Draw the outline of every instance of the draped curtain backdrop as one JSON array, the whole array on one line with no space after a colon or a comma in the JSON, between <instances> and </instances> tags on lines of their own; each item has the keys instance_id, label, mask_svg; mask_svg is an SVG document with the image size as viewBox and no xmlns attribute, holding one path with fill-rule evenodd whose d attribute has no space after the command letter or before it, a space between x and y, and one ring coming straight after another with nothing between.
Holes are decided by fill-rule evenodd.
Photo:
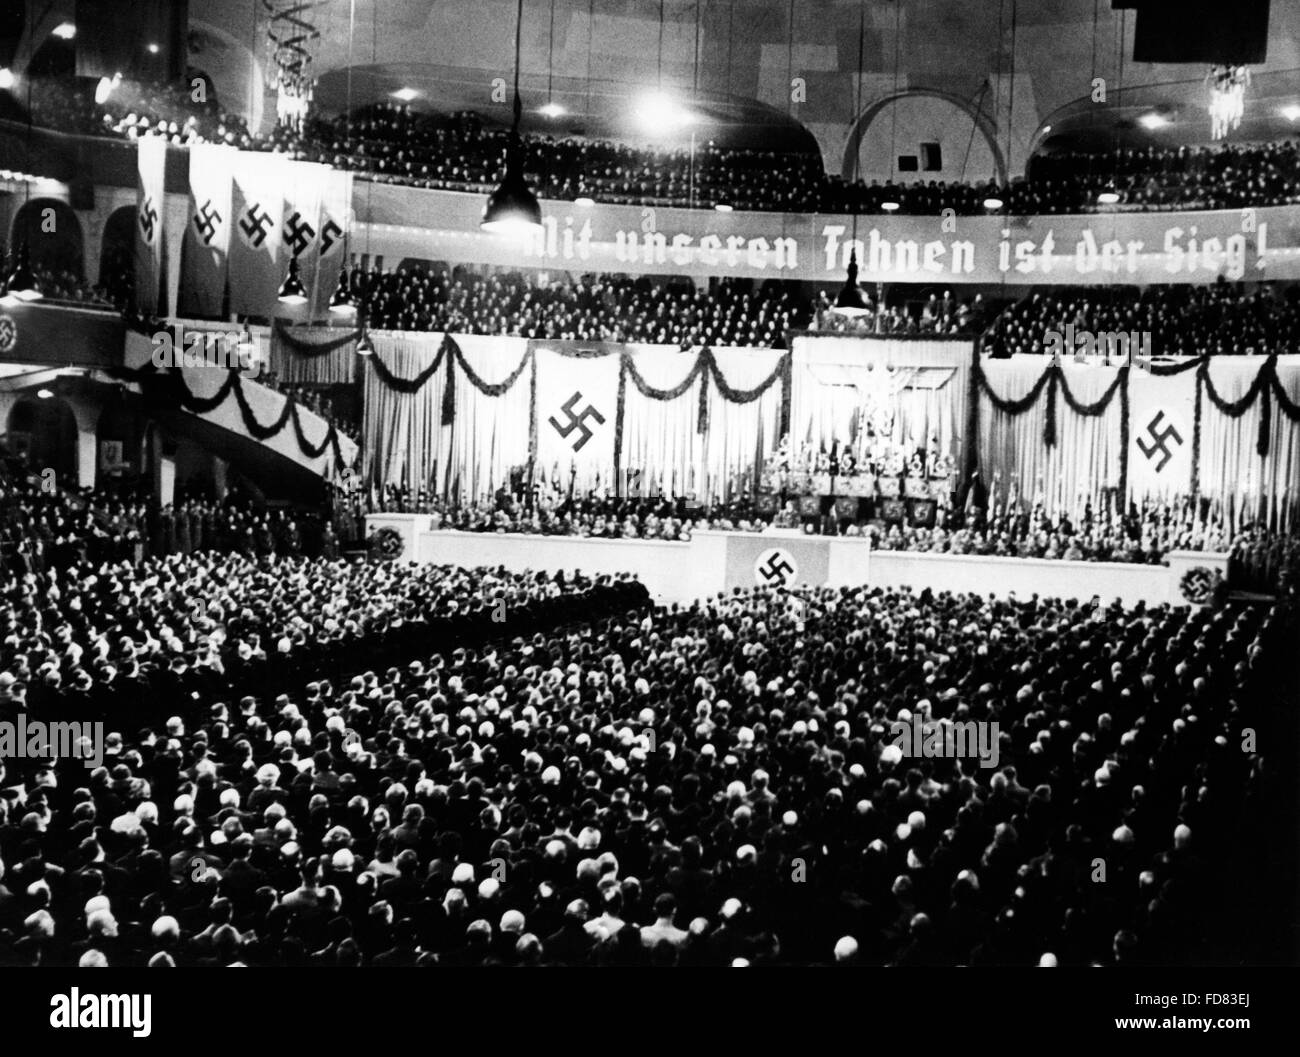
<instances>
[{"instance_id":1,"label":"draped curtain backdrop","mask_svg":"<svg viewBox=\"0 0 1300 1057\"><path fill-rule=\"evenodd\" d=\"M580 343L532 342L520 338L372 332L376 354L362 359L364 376L366 475L370 481L464 500L487 497L509 480L511 470L532 467L536 476L564 487L571 481L570 454L581 454L584 466L574 486L614 493L686 495L727 498L754 487L763 462L787 427L790 356L780 349L681 350L674 346L605 346L595 350ZM543 361L551 373L539 396L538 372Z\"/></svg>"},{"instance_id":2,"label":"draped curtain backdrop","mask_svg":"<svg viewBox=\"0 0 1300 1057\"><path fill-rule=\"evenodd\" d=\"M972 377L979 427L980 472L994 502L1003 503L1018 493L1026 504L1041 498L1049 512L1076 512L1082 495L1104 503L1103 486L1123 503L1192 494L1208 501L1213 517L1238 528L1253 521L1286 530L1295 522L1300 490L1300 357L1210 356L1144 366L1139 361L1112 367L1049 361L1037 356L1017 356L1005 361L977 360ZM1152 485L1152 466L1169 466L1174 474L1168 485Z\"/></svg>"},{"instance_id":3,"label":"draped curtain backdrop","mask_svg":"<svg viewBox=\"0 0 1300 1057\"><path fill-rule=\"evenodd\" d=\"M278 322L271 331L270 365L281 381L291 384L350 384L356 381L358 356L354 353L361 332L355 329L288 327Z\"/></svg>"}]
</instances>

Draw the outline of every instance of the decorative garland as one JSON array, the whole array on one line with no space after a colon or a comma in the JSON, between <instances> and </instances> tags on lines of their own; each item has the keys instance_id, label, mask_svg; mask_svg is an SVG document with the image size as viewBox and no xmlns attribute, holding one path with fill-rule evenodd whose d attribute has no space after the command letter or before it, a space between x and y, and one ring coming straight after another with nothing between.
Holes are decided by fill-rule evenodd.
<instances>
[{"instance_id":1,"label":"decorative garland","mask_svg":"<svg viewBox=\"0 0 1300 1057\"><path fill-rule=\"evenodd\" d=\"M1062 364L1054 359L1022 398L1005 398L994 391L984 370L982 358L977 351L974 355L971 376L972 409L977 409L977 399L982 394L998 412L1014 417L1029 412L1045 394L1048 402L1044 412L1043 443L1048 448L1055 446L1057 439L1056 395L1058 390L1073 412L1084 417L1096 417L1105 413L1116 396L1120 398L1120 495L1127 494L1129 434L1129 381L1133 364L1131 360L1121 364L1112 383L1096 401L1085 405L1071 391ZM1192 466L1192 494L1199 493L1199 466L1202 429L1202 393L1207 397L1219 413L1231 418L1241 418L1259 399L1260 419L1256 448L1259 457L1268 457L1274 403L1291 422L1300 422L1300 403L1291 400L1277 373L1277 355L1270 356L1260 368L1245 394L1237 400L1226 399L1216 389L1210 373L1211 356L1207 355L1174 364L1148 364L1149 372L1156 377L1166 377L1196 370L1196 394L1194 404ZM1271 392L1274 402L1265 398Z\"/></svg>"},{"instance_id":2,"label":"decorative garland","mask_svg":"<svg viewBox=\"0 0 1300 1057\"><path fill-rule=\"evenodd\" d=\"M1185 571L1179 582L1180 591L1184 599L1195 605L1205 605L1211 600L1223 581L1222 574L1217 570L1212 570L1204 566L1195 566Z\"/></svg>"},{"instance_id":3,"label":"decorative garland","mask_svg":"<svg viewBox=\"0 0 1300 1057\"><path fill-rule=\"evenodd\" d=\"M273 331L275 336L297 355L309 358L315 358L327 355L348 344L358 342L364 331L360 327L337 338L318 343L305 341L293 335L292 330L284 321L278 319L274 322ZM322 328L310 328L315 332L319 332Z\"/></svg>"},{"instance_id":4,"label":"decorative garland","mask_svg":"<svg viewBox=\"0 0 1300 1057\"><path fill-rule=\"evenodd\" d=\"M238 370L231 370L217 391L211 397L201 397L188 387L182 367L173 367L163 374L147 366L131 371L118 372L145 387L155 388L150 383L164 378L169 382L167 395L174 400L185 410L197 415L208 414L220 406L233 394L246 432L256 440L265 441L277 435L288 425L292 425L299 450L307 459L316 459L331 451L335 469L341 471L350 467L343 455L336 426L327 422L328 430L319 444L312 444L305 432L298 403L286 396L284 406L273 423L263 424L258 421L243 389L243 381Z\"/></svg>"}]
</instances>

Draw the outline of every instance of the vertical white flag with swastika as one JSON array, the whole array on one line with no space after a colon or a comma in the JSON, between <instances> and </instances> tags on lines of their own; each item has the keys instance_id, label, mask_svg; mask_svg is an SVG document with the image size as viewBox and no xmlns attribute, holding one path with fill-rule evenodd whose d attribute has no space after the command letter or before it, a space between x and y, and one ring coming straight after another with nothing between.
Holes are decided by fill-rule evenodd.
<instances>
[{"instance_id":1,"label":"vertical white flag with swastika","mask_svg":"<svg viewBox=\"0 0 1300 1057\"><path fill-rule=\"evenodd\" d=\"M184 235L180 310L183 315L220 316L223 311L231 229L233 172L238 150L226 145L199 143L189 147L189 198L187 227Z\"/></svg>"},{"instance_id":2,"label":"vertical white flag with swastika","mask_svg":"<svg viewBox=\"0 0 1300 1057\"><path fill-rule=\"evenodd\" d=\"M345 261L346 241L352 223L352 204L353 176L350 171L327 170L321 202L317 238L311 255L310 282L306 282L312 308L312 318L318 319L327 317L329 302L338 284L340 270Z\"/></svg>"},{"instance_id":3,"label":"vertical white flag with swastika","mask_svg":"<svg viewBox=\"0 0 1300 1057\"><path fill-rule=\"evenodd\" d=\"M316 278L322 203L330 168L322 163L289 162L284 189L284 212L281 230L280 271L282 278L287 272L291 256L297 260L301 279L310 299L302 308L292 309L278 305L276 315L288 315L304 320L311 318L311 294Z\"/></svg>"},{"instance_id":4,"label":"vertical white flag with swastika","mask_svg":"<svg viewBox=\"0 0 1300 1057\"><path fill-rule=\"evenodd\" d=\"M140 312L155 315L166 313L161 288L164 272L164 242L166 138L147 136L138 139L138 180L135 234L135 269L137 305Z\"/></svg>"},{"instance_id":5,"label":"vertical white flag with swastika","mask_svg":"<svg viewBox=\"0 0 1300 1057\"><path fill-rule=\"evenodd\" d=\"M1195 370L1187 370L1175 375L1156 376L1134 365L1129 378L1129 404L1127 476L1129 497L1131 501L1140 503L1144 497L1163 499L1190 493L1196 394Z\"/></svg>"},{"instance_id":6,"label":"vertical white flag with swastika","mask_svg":"<svg viewBox=\"0 0 1300 1057\"><path fill-rule=\"evenodd\" d=\"M291 163L282 155L258 152L240 152L235 165L233 199L233 222L229 259L230 299L232 312L269 317L275 314L277 293L284 278L280 257L281 231L284 220L285 186Z\"/></svg>"},{"instance_id":7,"label":"vertical white flag with swastika","mask_svg":"<svg viewBox=\"0 0 1300 1057\"><path fill-rule=\"evenodd\" d=\"M567 491L572 483L575 494L585 494L601 488L615 490L615 436L620 358L617 353L582 357L566 356L536 344L536 372L537 471L548 478L557 467L562 490Z\"/></svg>"}]
</instances>

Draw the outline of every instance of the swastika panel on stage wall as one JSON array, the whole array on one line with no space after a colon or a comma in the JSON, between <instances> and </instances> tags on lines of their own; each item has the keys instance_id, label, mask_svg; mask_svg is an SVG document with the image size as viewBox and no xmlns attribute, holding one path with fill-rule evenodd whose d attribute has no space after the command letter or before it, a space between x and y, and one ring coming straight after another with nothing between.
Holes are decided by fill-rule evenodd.
<instances>
[{"instance_id":1,"label":"swastika panel on stage wall","mask_svg":"<svg viewBox=\"0 0 1300 1057\"><path fill-rule=\"evenodd\" d=\"M619 357L615 354L588 356L569 356L541 346L536 353L536 435L538 472L548 481L558 477L566 489L571 479L576 490L607 489L613 494L619 484L615 467L615 430L618 408Z\"/></svg>"},{"instance_id":2,"label":"swastika panel on stage wall","mask_svg":"<svg viewBox=\"0 0 1300 1057\"><path fill-rule=\"evenodd\" d=\"M798 572L797 564L789 551L779 547L764 550L755 561L754 566L755 584L764 587L786 587L795 582Z\"/></svg>"},{"instance_id":3,"label":"swastika panel on stage wall","mask_svg":"<svg viewBox=\"0 0 1300 1057\"><path fill-rule=\"evenodd\" d=\"M1129 493L1132 500L1139 501L1145 496L1162 497L1185 494L1191 486L1195 422L1195 372L1189 371L1170 376L1153 376L1144 371L1134 370L1130 376L1128 470Z\"/></svg>"},{"instance_id":4,"label":"swastika panel on stage wall","mask_svg":"<svg viewBox=\"0 0 1300 1057\"><path fill-rule=\"evenodd\" d=\"M739 534L728 538L726 557L726 588L781 587L788 588L801 584L824 584L829 573L828 537L803 536L793 534L774 537L769 532L759 535Z\"/></svg>"}]
</instances>

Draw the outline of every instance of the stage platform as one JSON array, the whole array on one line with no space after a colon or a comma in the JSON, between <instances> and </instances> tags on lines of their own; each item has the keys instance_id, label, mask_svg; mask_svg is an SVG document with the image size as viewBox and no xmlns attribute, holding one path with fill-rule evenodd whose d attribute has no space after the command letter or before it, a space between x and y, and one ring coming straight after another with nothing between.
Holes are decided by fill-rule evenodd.
<instances>
[{"instance_id":1,"label":"stage platform","mask_svg":"<svg viewBox=\"0 0 1300 1057\"><path fill-rule=\"evenodd\" d=\"M1179 583L1186 570L1199 566L1227 574L1228 554L1172 551L1165 566L875 550L863 538L812 536L789 530L770 530L764 533L698 532L688 541L613 539L498 533L476 533L431 529L428 514L369 514L368 531L391 526L404 540L400 559L466 566L503 566L510 570L581 571L589 574L634 573L660 602L686 602L735 588L792 583L838 586L870 585L1009 596L1099 597L1107 603L1119 598L1125 605L1184 603Z\"/></svg>"}]
</instances>

